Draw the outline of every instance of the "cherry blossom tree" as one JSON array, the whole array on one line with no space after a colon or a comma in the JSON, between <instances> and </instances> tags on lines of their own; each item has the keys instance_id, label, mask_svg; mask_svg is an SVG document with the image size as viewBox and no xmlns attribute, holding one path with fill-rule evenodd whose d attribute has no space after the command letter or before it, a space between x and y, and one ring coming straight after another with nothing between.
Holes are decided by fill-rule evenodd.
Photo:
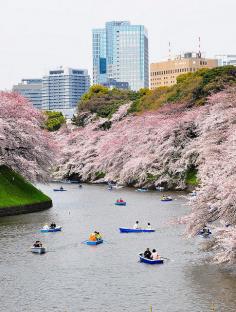
<instances>
[{"instance_id":1,"label":"cherry blossom tree","mask_svg":"<svg viewBox=\"0 0 236 312\"><path fill-rule=\"evenodd\" d=\"M55 143L49 133L43 129L44 115L36 109L23 97L16 93L2 92L0 94L0 163L8 166L17 171L31 181L46 181L49 177L49 170L53 164L54 154L56 147Z\"/></svg>"},{"instance_id":2,"label":"cherry blossom tree","mask_svg":"<svg viewBox=\"0 0 236 312\"><path fill-rule=\"evenodd\" d=\"M199 185L197 195L191 204L192 210L190 215L185 218L189 235L195 235L205 224L215 228L214 232L215 242L212 246L215 252L215 260L219 262L236 262L236 123L236 88L232 87L211 96L206 105L199 107L194 106L190 107L185 103L166 104L159 110L136 115L126 115L129 105L120 107L110 124L110 128L104 130L103 124L108 120L95 118L83 128L72 127L61 130L57 135L62 148L60 163L57 173L57 177L69 177L75 175L83 181L96 181L102 172L104 176L104 180L112 180L125 185L153 187L157 185L164 185L171 189L185 189L187 172L192 168L197 168Z\"/></svg>"}]
</instances>

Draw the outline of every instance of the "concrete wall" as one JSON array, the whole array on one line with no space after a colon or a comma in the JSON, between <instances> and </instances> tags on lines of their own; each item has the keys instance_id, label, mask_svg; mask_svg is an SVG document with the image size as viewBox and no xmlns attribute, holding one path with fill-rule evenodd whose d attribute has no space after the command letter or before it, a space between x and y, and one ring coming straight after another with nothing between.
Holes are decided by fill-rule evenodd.
<instances>
[{"instance_id":1,"label":"concrete wall","mask_svg":"<svg viewBox=\"0 0 236 312\"><path fill-rule=\"evenodd\" d=\"M0 217L6 216L10 216L14 215L30 213L36 212L48 209L52 207L52 201L49 201L45 202L28 205L22 206L16 206L10 207L0 208Z\"/></svg>"}]
</instances>

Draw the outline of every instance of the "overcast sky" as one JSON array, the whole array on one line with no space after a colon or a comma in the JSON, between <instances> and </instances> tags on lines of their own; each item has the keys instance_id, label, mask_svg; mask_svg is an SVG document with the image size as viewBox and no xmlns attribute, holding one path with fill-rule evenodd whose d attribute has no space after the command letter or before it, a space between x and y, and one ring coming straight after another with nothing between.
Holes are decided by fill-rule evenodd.
<instances>
[{"instance_id":1,"label":"overcast sky","mask_svg":"<svg viewBox=\"0 0 236 312\"><path fill-rule=\"evenodd\" d=\"M236 54L236 0L37 0L0 0L0 89L9 89L23 78L41 77L48 69L62 65L80 68L88 68L92 74L92 53L91 28L103 27L106 21L117 20L128 20L133 24L144 24L148 30L149 36L149 50L150 62L162 59L168 56L168 44L170 40L173 54L189 50L197 50L199 35L201 39L202 50L211 57L217 54Z\"/></svg>"}]
</instances>

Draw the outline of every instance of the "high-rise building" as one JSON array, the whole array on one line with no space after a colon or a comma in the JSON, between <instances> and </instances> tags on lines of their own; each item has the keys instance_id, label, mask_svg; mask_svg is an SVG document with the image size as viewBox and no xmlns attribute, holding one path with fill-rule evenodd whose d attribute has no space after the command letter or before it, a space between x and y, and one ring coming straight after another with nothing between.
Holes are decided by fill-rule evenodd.
<instances>
[{"instance_id":1,"label":"high-rise building","mask_svg":"<svg viewBox=\"0 0 236 312\"><path fill-rule=\"evenodd\" d=\"M106 82L107 80L106 56L106 30L104 29L94 29L93 32L93 83L96 84L102 84Z\"/></svg>"},{"instance_id":2,"label":"high-rise building","mask_svg":"<svg viewBox=\"0 0 236 312\"><path fill-rule=\"evenodd\" d=\"M23 79L22 78L21 83L18 84L13 86L13 91L19 93L23 96L27 98L33 105L35 107L39 109L41 109L42 105L42 79Z\"/></svg>"},{"instance_id":3,"label":"high-rise building","mask_svg":"<svg viewBox=\"0 0 236 312\"><path fill-rule=\"evenodd\" d=\"M148 38L147 31L143 25L132 25L127 21L114 21L110 22L107 22L104 29L93 29L93 84L100 84L107 83L109 79L117 82L128 83L130 89L135 90L149 86L149 75L148 52Z\"/></svg>"},{"instance_id":4,"label":"high-rise building","mask_svg":"<svg viewBox=\"0 0 236 312\"><path fill-rule=\"evenodd\" d=\"M66 68L61 67L58 69L50 70L47 75L43 77L42 100L42 108L45 110L57 110L61 111L75 108L82 95L87 92L90 86L90 78L87 70L82 69L78 69Z\"/></svg>"},{"instance_id":5,"label":"high-rise building","mask_svg":"<svg viewBox=\"0 0 236 312\"><path fill-rule=\"evenodd\" d=\"M218 66L218 59L213 59L203 58L200 52L198 53L189 52L182 55L184 56L180 55L174 59L169 59L166 61L159 62L150 64L150 89L154 89L161 86L170 86L176 84L176 79L179 75L190 72L194 72L202 68L213 68Z\"/></svg>"},{"instance_id":6,"label":"high-rise building","mask_svg":"<svg viewBox=\"0 0 236 312\"><path fill-rule=\"evenodd\" d=\"M236 66L236 55L232 55L232 54L230 55L216 55L216 57L218 60L218 65L220 66L224 66L231 65Z\"/></svg>"}]
</instances>

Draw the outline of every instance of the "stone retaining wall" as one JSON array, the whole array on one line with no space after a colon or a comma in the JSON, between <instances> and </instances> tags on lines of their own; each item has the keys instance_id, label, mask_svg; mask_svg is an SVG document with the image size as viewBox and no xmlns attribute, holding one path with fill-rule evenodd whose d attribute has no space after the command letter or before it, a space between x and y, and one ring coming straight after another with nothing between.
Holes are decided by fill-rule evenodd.
<instances>
[{"instance_id":1,"label":"stone retaining wall","mask_svg":"<svg viewBox=\"0 0 236 312\"><path fill-rule=\"evenodd\" d=\"M49 201L45 202L28 205L20 206L16 206L10 207L0 208L0 217L6 216L10 216L14 215L30 213L36 212L48 209L52 207L52 201Z\"/></svg>"}]
</instances>

